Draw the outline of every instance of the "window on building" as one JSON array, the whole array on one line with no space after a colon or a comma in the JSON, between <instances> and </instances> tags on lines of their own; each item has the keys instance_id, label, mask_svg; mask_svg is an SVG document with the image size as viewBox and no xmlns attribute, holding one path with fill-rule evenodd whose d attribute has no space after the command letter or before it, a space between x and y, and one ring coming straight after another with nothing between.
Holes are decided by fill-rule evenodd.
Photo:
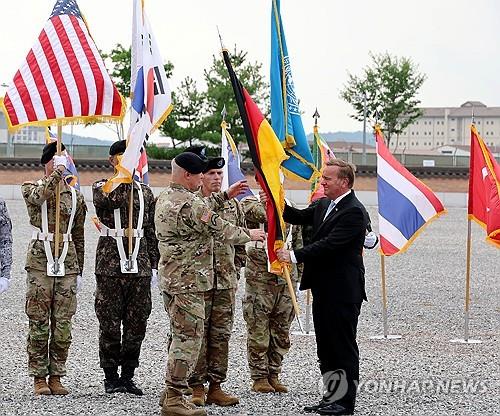
<instances>
[{"instance_id":1,"label":"window on building","mask_svg":"<svg viewBox=\"0 0 500 416\"><path fill-rule=\"evenodd\" d=\"M453 128L450 130L453 132L456 130Z\"/></svg>"}]
</instances>

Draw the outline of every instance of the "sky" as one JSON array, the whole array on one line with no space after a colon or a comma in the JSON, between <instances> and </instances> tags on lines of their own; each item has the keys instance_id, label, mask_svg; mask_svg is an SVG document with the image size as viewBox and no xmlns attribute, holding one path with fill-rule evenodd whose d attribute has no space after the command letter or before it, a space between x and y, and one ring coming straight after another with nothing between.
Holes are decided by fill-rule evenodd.
<instances>
[{"instance_id":1,"label":"sky","mask_svg":"<svg viewBox=\"0 0 500 416\"><path fill-rule=\"evenodd\" d=\"M320 131L354 131L362 129L362 124L349 117L353 109L338 96L350 73L358 74L370 63L369 52L379 53L388 52L395 55L409 57L427 77L418 96L424 107L459 106L467 100L481 101L490 106L500 106L500 33L498 22L500 15L500 1L496 0L335 0L281 0L281 11L297 96L300 100L306 132L312 131L313 115L316 106L321 116L319 121ZM234 45L248 52L249 60L262 62L264 75L269 78L271 0L145 0L145 6L164 60L170 60L175 66L170 86L174 90L186 76L191 76L203 88L203 70L211 65L213 55L220 56L220 45L217 33L217 25L229 51ZM55 0L18 0L10 2L0 2L2 31L0 38L0 84L9 83L43 27L52 10ZM109 52L118 42L129 47L131 40L132 0L78 0L98 48ZM106 126L83 127L75 126L74 133L109 140L115 139L114 129ZM5 88L0 88L0 95L4 94Z\"/></svg>"}]
</instances>

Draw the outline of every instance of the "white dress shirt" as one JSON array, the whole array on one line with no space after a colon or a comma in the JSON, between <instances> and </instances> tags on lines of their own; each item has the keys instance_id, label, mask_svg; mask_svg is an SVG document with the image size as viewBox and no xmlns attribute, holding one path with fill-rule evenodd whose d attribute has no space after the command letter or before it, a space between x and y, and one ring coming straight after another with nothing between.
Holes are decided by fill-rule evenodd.
<instances>
[{"instance_id":1,"label":"white dress shirt","mask_svg":"<svg viewBox=\"0 0 500 416\"><path fill-rule=\"evenodd\" d=\"M350 188L347 192L341 195L334 200L331 201L323 219L323 221L327 218L330 213L339 202L345 197L351 193L351 189ZM293 250L291 251L290 252L290 259L292 263L297 263L297 261Z\"/></svg>"}]
</instances>

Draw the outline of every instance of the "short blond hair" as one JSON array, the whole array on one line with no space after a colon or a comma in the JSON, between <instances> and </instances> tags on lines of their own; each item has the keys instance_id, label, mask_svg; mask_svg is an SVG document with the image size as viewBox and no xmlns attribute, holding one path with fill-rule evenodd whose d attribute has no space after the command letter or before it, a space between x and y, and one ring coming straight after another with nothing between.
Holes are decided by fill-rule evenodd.
<instances>
[{"instance_id":1,"label":"short blond hair","mask_svg":"<svg viewBox=\"0 0 500 416\"><path fill-rule=\"evenodd\" d=\"M343 179L344 178L348 178L348 184L349 188L352 188L354 184L355 174L356 169L354 165L343 160L334 158L326 162L326 166L336 166L340 168L339 170L338 177Z\"/></svg>"}]
</instances>

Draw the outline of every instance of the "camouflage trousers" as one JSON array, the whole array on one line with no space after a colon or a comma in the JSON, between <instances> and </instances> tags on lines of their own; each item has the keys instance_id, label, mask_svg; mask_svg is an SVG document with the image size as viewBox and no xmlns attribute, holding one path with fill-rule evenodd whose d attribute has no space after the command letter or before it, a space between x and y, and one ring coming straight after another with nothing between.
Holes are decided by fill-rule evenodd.
<instances>
[{"instance_id":1,"label":"camouflage trousers","mask_svg":"<svg viewBox=\"0 0 500 416\"><path fill-rule=\"evenodd\" d=\"M204 302L204 292L177 294L173 295L163 292L164 305L170 319L170 331L167 348L168 353L166 377L166 386L182 393L186 391L188 387L188 380L195 368L200 351L204 332L205 307Z\"/></svg>"},{"instance_id":2,"label":"camouflage trousers","mask_svg":"<svg viewBox=\"0 0 500 416\"><path fill-rule=\"evenodd\" d=\"M112 276L96 275L95 310L99 323L99 350L100 366L104 368L122 366L135 368L139 366L139 359L141 347L146 332L147 322L152 309L151 296L151 281L149 277L136 277L128 276L120 277Z\"/></svg>"},{"instance_id":3,"label":"camouflage trousers","mask_svg":"<svg viewBox=\"0 0 500 416\"><path fill-rule=\"evenodd\" d=\"M206 382L221 383L225 381L228 367L229 341L231 334L234 320L235 300L236 289L213 289L205 292L205 309L204 334L198 360L193 374L189 380L189 385L200 385Z\"/></svg>"},{"instance_id":4,"label":"camouflage trousers","mask_svg":"<svg viewBox=\"0 0 500 416\"><path fill-rule=\"evenodd\" d=\"M76 311L77 306L76 291L77 274L72 274L61 277L50 277L44 272L36 270L29 270L27 276L27 287L25 311L29 319L29 329L27 341L27 350L29 359L28 364L29 376L44 377L48 375L57 375L62 376L66 375L66 362L72 338L71 333L72 326L71 320Z\"/></svg>"},{"instance_id":5,"label":"camouflage trousers","mask_svg":"<svg viewBox=\"0 0 500 416\"><path fill-rule=\"evenodd\" d=\"M247 355L251 378L255 380L280 375L283 357L288 352L290 347L289 330L294 317L294 312L292 302L287 285L262 282L251 282L247 279L245 296L243 302L243 315L247 325Z\"/></svg>"}]
</instances>

